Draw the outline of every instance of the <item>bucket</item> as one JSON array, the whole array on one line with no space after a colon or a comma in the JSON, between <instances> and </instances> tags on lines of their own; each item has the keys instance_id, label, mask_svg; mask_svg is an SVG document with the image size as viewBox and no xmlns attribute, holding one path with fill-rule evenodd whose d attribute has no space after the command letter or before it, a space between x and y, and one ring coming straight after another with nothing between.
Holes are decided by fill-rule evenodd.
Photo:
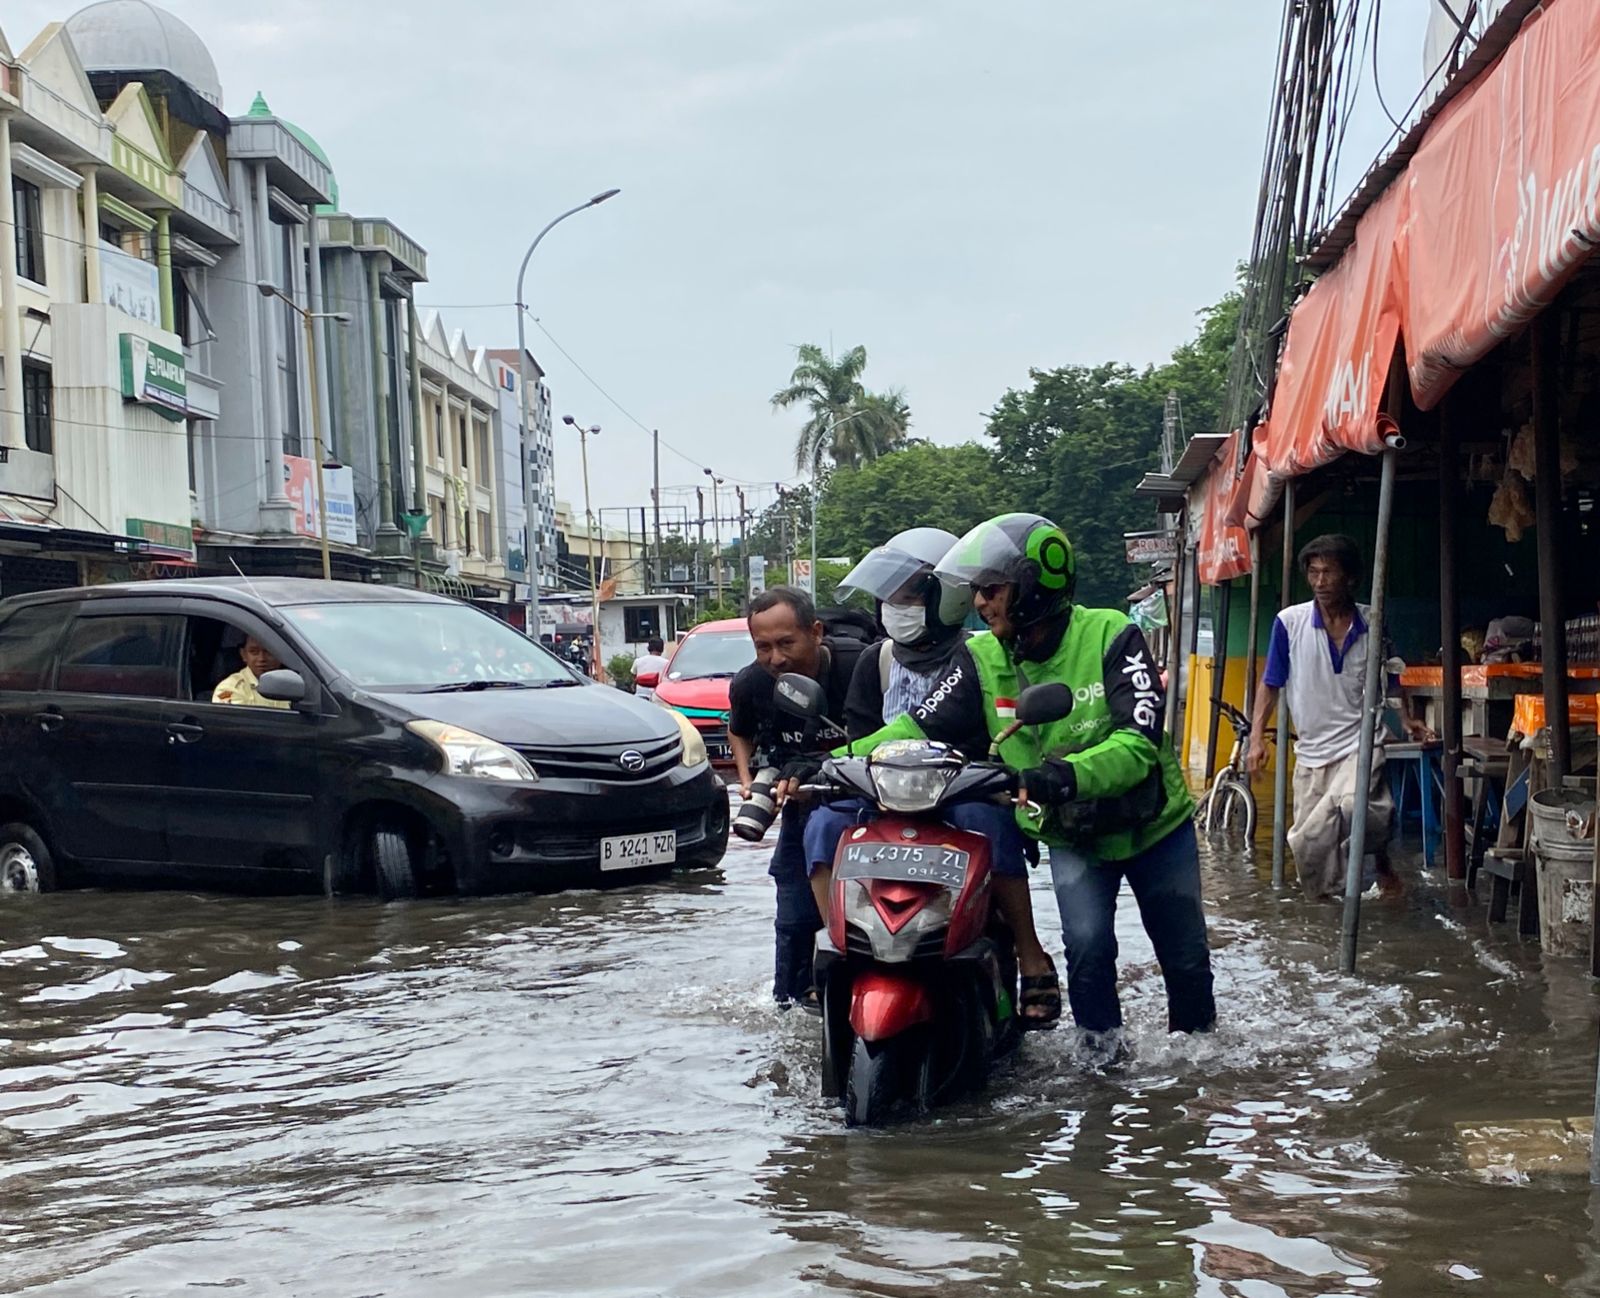
<instances>
[{"instance_id":1,"label":"bucket","mask_svg":"<svg viewBox=\"0 0 1600 1298\"><path fill-rule=\"evenodd\" d=\"M1579 821L1592 826L1597 800L1577 790L1553 788L1536 793L1529 804L1532 821L1532 845L1537 864L1542 949L1551 954L1583 956L1589 953L1595 865L1595 840L1578 836Z\"/></svg>"}]
</instances>

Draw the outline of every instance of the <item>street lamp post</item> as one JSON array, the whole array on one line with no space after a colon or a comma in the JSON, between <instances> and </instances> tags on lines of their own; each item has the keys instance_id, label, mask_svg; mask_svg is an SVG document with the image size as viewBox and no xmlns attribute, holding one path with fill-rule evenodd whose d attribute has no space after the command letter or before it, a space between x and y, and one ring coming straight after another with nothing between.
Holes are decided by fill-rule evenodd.
<instances>
[{"instance_id":1,"label":"street lamp post","mask_svg":"<svg viewBox=\"0 0 1600 1298\"><path fill-rule=\"evenodd\" d=\"M619 188L612 188L596 195L586 202L564 212L553 219L537 234L522 260L517 279L516 298L520 401L524 439L532 433L530 381L525 326L527 310L524 298L524 282L526 270L534 252L544 237L558 224L569 217L602 203L620 192ZM539 616L540 583L539 542L543 538L534 536L536 528L530 529L528 549L529 579L530 589L527 614L527 632L536 642L540 639ZM536 456L533 460L535 484L541 481ZM533 513L537 520L537 507Z\"/></svg>"},{"instance_id":2,"label":"street lamp post","mask_svg":"<svg viewBox=\"0 0 1600 1298\"><path fill-rule=\"evenodd\" d=\"M590 501L589 477L587 463L587 436L598 436L602 430L598 424L585 428L578 425L571 414L562 416L564 424L577 428L580 436L581 457L585 504L591 598L592 629L591 646L593 674L595 680L602 680L600 666L600 621L598 584L595 553L595 520Z\"/></svg>"},{"instance_id":3,"label":"street lamp post","mask_svg":"<svg viewBox=\"0 0 1600 1298\"><path fill-rule=\"evenodd\" d=\"M331 556L327 522L326 496L324 482L324 447L320 415L320 397L313 321L326 318L348 327L352 317L347 312L313 312L303 307L269 281L259 281L256 287L265 298L277 297L298 314L303 322L310 389L310 405L315 461L315 480L318 503L318 525L323 580L331 580Z\"/></svg>"}]
</instances>

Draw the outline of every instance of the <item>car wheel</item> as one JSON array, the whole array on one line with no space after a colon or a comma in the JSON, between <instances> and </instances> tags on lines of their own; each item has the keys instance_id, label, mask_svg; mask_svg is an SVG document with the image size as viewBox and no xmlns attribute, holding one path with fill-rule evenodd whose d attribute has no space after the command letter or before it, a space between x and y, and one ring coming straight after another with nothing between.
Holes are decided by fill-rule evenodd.
<instances>
[{"instance_id":1,"label":"car wheel","mask_svg":"<svg viewBox=\"0 0 1600 1298\"><path fill-rule=\"evenodd\" d=\"M28 825L12 822L0 828L0 892L41 892L55 890L56 878L53 857L41 837Z\"/></svg>"},{"instance_id":2,"label":"car wheel","mask_svg":"<svg viewBox=\"0 0 1600 1298\"><path fill-rule=\"evenodd\" d=\"M410 839L402 829L380 826L372 832L370 848L376 887L379 897L386 901L413 898L419 895L419 882Z\"/></svg>"}]
</instances>

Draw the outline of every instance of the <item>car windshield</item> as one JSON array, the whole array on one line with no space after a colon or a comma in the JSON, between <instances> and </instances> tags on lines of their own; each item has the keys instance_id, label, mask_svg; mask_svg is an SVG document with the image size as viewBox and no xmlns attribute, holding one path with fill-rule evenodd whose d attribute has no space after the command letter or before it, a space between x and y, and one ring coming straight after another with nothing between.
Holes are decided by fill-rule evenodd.
<instances>
[{"instance_id":1,"label":"car windshield","mask_svg":"<svg viewBox=\"0 0 1600 1298\"><path fill-rule=\"evenodd\" d=\"M504 623L467 605L445 602L397 602L393 603L329 603L285 607L281 611L331 663L357 685L367 688L514 687L536 688L579 683L574 673L547 651Z\"/></svg>"},{"instance_id":2,"label":"car windshield","mask_svg":"<svg viewBox=\"0 0 1600 1298\"><path fill-rule=\"evenodd\" d=\"M756 660L753 641L748 631L740 630L693 633L686 638L670 662L668 676L672 680L692 679L733 675Z\"/></svg>"}]
</instances>

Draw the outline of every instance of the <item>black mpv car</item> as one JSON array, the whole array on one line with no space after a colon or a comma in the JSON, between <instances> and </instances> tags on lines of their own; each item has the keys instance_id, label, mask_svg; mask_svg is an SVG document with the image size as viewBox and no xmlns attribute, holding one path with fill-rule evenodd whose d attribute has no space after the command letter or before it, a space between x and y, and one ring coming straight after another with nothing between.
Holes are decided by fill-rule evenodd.
<instances>
[{"instance_id":1,"label":"black mpv car","mask_svg":"<svg viewBox=\"0 0 1600 1298\"><path fill-rule=\"evenodd\" d=\"M273 578L161 581L57 591L0 601L0 889L42 890L78 884L175 883L275 891L377 892L383 896L560 888L680 865L715 866L726 849L729 803L696 732L675 712L590 683L522 634L469 604L394 587ZM241 668L241 647L249 637L281 664L258 678L262 707L212 702L214 688Z\"/></svg>"}]
</instances>

